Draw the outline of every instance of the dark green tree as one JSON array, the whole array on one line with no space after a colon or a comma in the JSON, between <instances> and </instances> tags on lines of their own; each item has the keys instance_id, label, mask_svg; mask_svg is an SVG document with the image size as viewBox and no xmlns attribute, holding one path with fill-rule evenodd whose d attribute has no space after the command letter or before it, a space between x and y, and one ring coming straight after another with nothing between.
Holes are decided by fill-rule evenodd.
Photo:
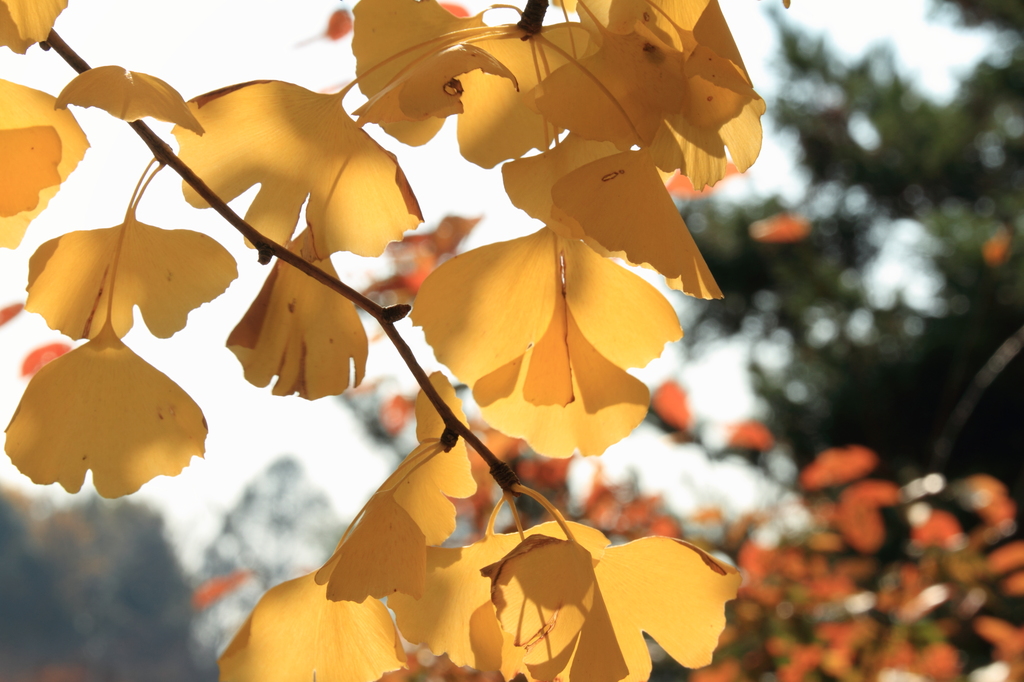
<instances>
[{"instance_id":1,"label":"dark green tree","mask_svg":"<svg viewBox=\"0 0 1024 682\"><path fill-rule=\"evenodd\" d=\"M908 476L934 470L956 477L984 470L1011 485L1019 502L1024 500L1021 464L1024 459L1024 359L1012 359L1024 336L1024 258L1017 244L1024 229L1024 8L1013 0L937 0L937 9L955 10L962 25L987 25L1000 35L989 54L963 81L951 103L932 102L895 67L891 52L878 48L852 64L838 59L825 42L796 31L780 13L782 95L768 107L776 122L797 140L796 154L811 182L798 205L785 205L780 197L733 206L713 199L688 203L682 210L726 296L724 302L701 303L686 338L696 347L725 335L744 334L762 351L770 348L790 359L781 367L755 362L756 388L771 404L771 426L803 465L826 446L860 443L876 449L895 473ZM882 254L933 283L933 293L924 302L902 294L885 300L868 283ZM809 239L789 244L758 243L748 235L749 224L783 210L799 212L814 224ZM999 258L1000 245L1008 245L1008 257Z\"/></svg>"}]
</instances>

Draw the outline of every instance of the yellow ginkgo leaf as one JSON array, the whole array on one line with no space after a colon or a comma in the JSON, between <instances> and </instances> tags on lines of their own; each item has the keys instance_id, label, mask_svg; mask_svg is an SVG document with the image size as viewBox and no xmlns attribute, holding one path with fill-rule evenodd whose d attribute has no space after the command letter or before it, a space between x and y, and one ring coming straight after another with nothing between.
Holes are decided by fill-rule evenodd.
<instances>
[{"instance_id":1,"label":"yellow ginkgo leaf","mask_svg":"<svg viewBox=\"0 0 1024 682\"><path fill-rule=\"evenodd\" d=\"M172 122L202 136L203 129L178 92L163 80L144 73L130 71L118 66L100 66L81 73L66 86L58 97L56 107L63 110L70 104L85 107L97 107L124 121L135 121L144 117L151 117L161 121Z\"/></svg>"},{"instance_id":2,"label":"yellow ginkgo leaf","mask_svg":"<svg viewBox=\"0 0 1024 682\"><path fill-rule=\"evenodd\" d=\"M396 160L360 129L342 108L339 96L318 94L292 84L272 81L235 85L191 100L189 106L206 131L202 138L175 128L182 159L194 169L221 198L229 201L257 183L261 188L246 213L246 220L264 235L281 243L292 238L302 204L311 234L312 256L319 261L342 249L364 256L378 256L386 245L423 221L419 207ZM207 205L190 187L184 186L185 198L196 207Z\"/></svg>"},{"instance_id":3,"label":"yellow ginkgo leaf","mask_svg":"<svg viewBox=\"0 0 1024 682\"><path fill-rule=\"evenodd\" d=\"M401 121L419 121L431 117L443 118L463 112L462 96L464 88L458 77L475 70L509 79L518 90L515 75L485 50L472 45L456 45L424 59L397 77L353 113L359 116L356 124L361 125L365 122L382 123L393 123Z\"/></svg>"},{"instance_id":4,"label":"yellow ginkgo leaf","mask_svg":"<svg viewBox=\"0 0 1024 682\"><path fill-rule=\"evenodd\" d=\"M693 124L684 114L677 114L667 117L650 149L652 157L659 169L668 172L678 169L690 179L695 189L699 190L720 180L725 176L728 163L726 148L739 172L744 172L754 163L761 149L762 131L760 120L766 109L764 100L759 98L747 101L737 115L717 128L702 128Z\"/></svg>"},{"instance_id":5,"label":"yellow ginkgo leaf","mask_svg":"<svg viewBox=\"0 0 1024 682\"><path fill-rule=\"evenodd\" d=\"M0 206L0 248L16 248L21 241L30 222L43 210L84 156L89 144L83 132L69 111L54 111L55 98L45 93L6 81L0 80L0 161L0 185L4 188ZM52 128L60 139L55 143L45 129ZM52 176L53 159L56 155L56 179ZM22 210L11 214L16 207Z\"/></svg>"},{"instance_id":6,"label":"yellow ginkgo leaf","mask_svg":"<svg viewBox=\"0 0 1024 682\"><path fill-rule=\"evenodd\" d=\"M362 601L367 595L379 598L401 592L420 598L423 594L426 565L426 546L442 543L455 528L455 509L448 497L464 498L477 491L464 446L446 452L435 438L424 438L424 442L407 457L371 498L346 532L333 555L317 574L318 583L328 583L327 596L335 600ZM458 417L465 421L460 405L446 379L438 372L430 379ZM417 411L421 415L427 406L420 404Z\"/></svg>"},{"instance_id":7,"label":"yellow ginkgo leaf","mask_svg":"<svg viewBox=\"0 0 1024 682\"><path fill-rule=\"evenodd\" d=\"M58 169L62 154L60 137L54 126L33 126L35 127L0 130L0 149L4 153L0 158L0 185L4 190L0 197L0 218L8 218L24 211L30 211L38 206L41 192L48 187L57 185L62 181Z\"/></svg>"},{"instance_id":8,"label":"yellow ginkgo leaf","mask_svg":"<svg viewBox=\"0 0 1024 682\"><path fill-rule=\"evenodd\" d=\"M50 327L76 339L96 337L105 325L110 311L114 333L121 338L132 328L134 306L138 306L150 331L161 339L169 337L184 327L190 311L220 295L237 275L237 268L231 255L211 237L188 230L165 230L138 222L132 209L127 213L124 224L113 228L71 232L41 245L30 260L27 309L42 315Z\"/></svg>"},{"instance_id":9,"label":"yellow ginkgo leaf","mask_svg":"<svg viewBox=\"0 0 1024 682\"><path fill-rule=\"evenodd\" d=\"M416 424L416 434L418 442L423 442L429 439L440 439L446 427L443 420L425 393L421 391L417 396L414 409ZM452 408L457 416L464 418L462 404L449 380L440 372L435 372L430 375L431 385L435 388L443 401ZM464 446L460 438L460 444Z\"/></svg>"},{"instance_id":10,"label":"yellow ginkgo leaf","mask_svg":"<svg viewBox=\"0 0 1024 682\"><path fill-rule=\"evenodd\" d=\"M357 60L356 72L361 90L367 97L373 97L413 62L448 46L462 41L457 38L471 29L484 27L482 15L460 18L443 8L437 0L422 0L415 2L400 0L367 0L357 3L352 13L358 28L353 35L352 50ZM443 36L454 36L446 40Z\"/></svg>"},{"instance_id":11,"label":"yellow ginkgo leaf","mask_svg":"<svg viewBox=\"0 0 1024 682\"><path fill-rule=\"evenodd\" d=\"M614 33L627 34L632 32L638 22L642 22L645 27L667 43L679 40L680 34L691 33L712 0L592 0L586 4L589 12L582 13L580 19L589 26L595 21Z\"/></svg>"},{"instance_id":12,"label":"yellow ginkgo leaf","mask_svg":"<svg viewBox=\"0 0 1024 682\"><path fill-rule=\"evenodd\" d=\"M646 415L649 395L645 386L624 369L642 366L660 354L664 344L682 336L676 315L664 297L642 279L598 255L581 242L563 239L547 228L529 237L482 247L446 262L423 283L412 315L440 360L472 387L485 419L501 432L525 438L539 453L566 458L577 448L585 455L600 454L611 444L625 437Z\"/></svg>"},{"instance_id":13,"label":"yellow ginkgo leaf","mask_svg":"<svg viewBox=\"0 0 1024 682\"><path fill-rule=\"evenodd\" d=\"M521 356L542 336L550 324L559 287L556 277L557 257L552 234L542 231L530 237L484 246L450 259L428 277L419 291L411 317L416 324L423 327L439 360L446 365L463 381L471 385L485 375Z\"/></svg>"},{"instance_id":14,"label":"yellow ginkgo leaf","mask_svg":"<svg viewBox=\"0 0 1024 682\"><path fill-rule=\"evenodd\" d=\"M418 600L400 592L389 597L388 605L395 612L399 629L405 638L413 642L426 644L437 656L445 652L456 665L467 665L479 670L499 670L507 681L523 670L523 649L515 646L513 636L500 629L491 600L491 580L480 573L481 568L499 561L520 543L519 534L493 534L493 514L484 537L468 547L449 548L427 547L427 569L424 595ZM569 522L572 532L584 547L599 556L610 542L596 529ZM550 522L528 529L525 534L554 536L562 534L556 522Z\"/></svg>"},{"instance_id":15,"label":"yellow ginkgo leaf","mask_svg":"<svg viewBox=\"0 0 1024 682\"><path fill-rule=\"evenodd\" d=\"M588 616L588 623L582 628L576 650L558 678L561 682L605 681L644 682L650 678L652 668L650 651L643 633L650 635L680 664L692 668L708 666L725 625L724 603L735 598L740 582L740 573L691 544L671 538L648 537L623 545L603 549L600 555L594 555L596 587L595 594L602 598L604 613L595 608ZM620 667L610 674L617 661L624 661L628 674ZM597 613L597 627L590 627L590 618Z\"/></svg>"},{"instance_id":16,"label":"yellow ginkgo leaf","mask_svg":"<svg viewBox=\"0 0 1024 682\"><path fill-rule=\"evenodd\" d=\"M373 98L413 64L458 43L472 39L474 46L492 55L515 79L475 70L459 77L462 90L458 137L461 151L465 159L489 169L504 160L520 157L532 148L546 149L560 131L529 106L530 99L525 95L543 77L569 61L564 54L584 54L588 44L587 33L578 24L550 26L544 30L544 41L523 41L525 33L513 24L491 27L484 26L481 15L457 19L435 0L424 0L413 4L398 0L363 0L354 11L357 29L353 43L360 88L369 97ZM421 124L385 124L385 130L407 144L419 145L429 140L440 128L440 124L429 119Z\"/></svg>"},{"instance_id":17,"label":"yellow ginkgo leaf","mask_svg":"<svg viewBox=\"0 0 1024 682\"><path fill-rule=\"evenodd\" d=\"M515 29L511 35L475 43L490 53L514 74L519 84L518 91L505 79L482 72L469 73L461 79L465 92L461 100L465 108L458 121L458 138L461 154L468 160L485 168L490 168L505 160L518 158L532 149L547 149L561 131L531 106L533 97L530 92L542 78L569 61L564 54L583 54L589 47L588 33L576 24L564 24L545 28L544 41L520 40L521 31Z\"/></svg>"},{"instance_id":18,"label":"yellow ginkgo leaf","mask_svg":"<svg viewBox=\"0 0 1024 682\"><path fill-rule=\"evenodd\" d=\"M682 110L685 85L684 55L664 43L638 23L636 30L623 36L601 28L595 35L599 45L597 52L574 63L564 65L555 71L533 91L536 108L557 125L587 139L613 142L623 151L634 145L651 145L664 117Z\"/></svg>"},{"instance_id":19,"label":"yellow ginkgo leaf","mask_svg":"<svg viewBox=\"0 0 1024 682\"><path fill-rule=\"evenodd\" d=\"M311 574L278 585L265 593L219 660L220 678L223 682L301 681L334 682L365 682L378 679L383 673L403 667L406 657L388 610L379 600L369 598L361 603L329 601L326 597L324 587L317 584Z\"/></svg>"},{"instance_id":20,"label":"yellow ginkgo leaf","mask_svg":"<svg viewBox=\"0 0 1024 682\"><path fill-rule=\"evenodd\" d=\"M590 162L619 153L617 147L609 142L592 141L570 134L554 148L541 154L512 161L503 165L501 169L506 192L514 205L528 213L532 217L544 222L561 236L566 238L581 239L586 236L581 226L574 220L564 224L552 216L552 188L557 181Z\"/></svg>"},{"instance_id":21,"label":"yellow ginkgo leaf","mask_svg":"<svg viewBox=\"0 0 1024 682\"><path fill-rule=\"evenodd\" d=\"M6 431L5 449L15 466L37 484L59 483L72 494L81 489L87 469L93 470L93 482L100 495L110 498L133 493L156 475L177 475L194 456L203 457L207 425L200 409L180 387L136 355L122 343L108 323L96 338L42 367L29 384Z\"/></svg>"},{"instance_id":22,"label":"yellow ginkgo leaf","mask_svg":"<svg viewBox=\"0 0 1024 682\"><path fill-rule=\"evenodd\" d=\"M423 595L426 557L426 538L416 521L396 500L391 489L376 492L357 518L331 558L317 573L317 582L327 584L327 598L337 601L361 601L369 597L383 598L398 592L404 592L418 598ZM413 455L436 454L440 446L431 451L414 451Z\"/></svg>"},{"instance_id":23,"label":"yellow ginkgo leaf","mask_svg":"<svg viewBox=\"0 0 1024 682\"><path fill-rule=\"evenodd\" d=\"M727 168L726 147L741 173L753 163L761 148L760 116L765 112L764 101L755 93L717 0L663 0L647 2L636 0L597 0L587 5L580 18L601 48L594 54L556 71L531 93L538 109L555 123L589 139L614 141L622 151L635 144L650 148L657 167L666 172L682 171L698 190L723 178Z\"/></svg>"},{"instance_id":24,"label":"yellow ginkgo leaf","mask_svg":"<svg viewBox=\"0 0 1024 682\"><path fill-rule=\"evenodd\" d=\"M274 376L278 376L272 392L279 396L296 394L310 400L341 393L362 382L368 351L366 333L355 307L319 282L294 268L278 261L274 265L262 289L242 319L228 337L227 345L244 367L246 380L259 387L266 386ZM310 232L305 231L289 247L300 254ZM337 276L330 259L313 263L329 274Z\"/></svg>"},{"instance_id":25,"label":"yellow ginkgo leaf","mask_svg":"<svg viewBox=\"0 0 1024 682\"><path fill-rule=\"evenodd\" d=\"M532 364L532 351L480 380L473 389L485 421L501 432L524 438L536 451L551 457L571 457L577 449L583 456L600 455L609 446L625 438L646 417L649 401L649 392L644 384L606 359L583 337L574 321L569 322L564 343L572 360L568 385L564 375L546 380L552 391L557 388L570 394L573 400L564 406L557 403L537 404L527 399L527 383L532 379L544 381L543 371L549 367Z\"/></svg>"},{"instance_id":26,"label":"yellow ginkgo leaf","mask_svg":"<svg viewBox=\"0 0 1024 682\"><path fill-rule=\"evenodd\" d=\"M444 651L456 665L467 665L481 671L501 670L506 679L510 679L520 672L522 665L522 650L512 645L512 637L500 629L490 598L490 580L480 575L480 569L501 559L519 543L518 535L489 535L468 547L456 548L431 547L427 549L426 580L423 596L418 600L408 595L399 593L389 597L388 604L395 613L400 631L410 641L425 644L439 656Z\"/></svg>"},{"instance_id":27,"label":"yellow ginkgo leaf","mask_svg":"<svg viewBox=\"0 0 1024 682\"><path fill-rule=\"evenodd\" d=\"M624 152L598 159L579 167L558 180L551 189L554 217L564 224L578 224L583 233L611 251L623 252L630 263L649 265L668 278L681 278L684 292L699 298L721 298L722 294L698 249L647 150Z\"/></svg>"},{"instance_id":28,"label":"yellow ginkgo leaf","mask_svg":"<svg viewBox=\"0 0 1024 682\"><path fill-rule=\"evenodd\" d=\"M735 598L742 577L735 569L714 559L695 546L672 538L652 537L606 549L595 569L596 577L614 627L615 635L629 668L628 682L640 682L649 678L651 669L650 653L641 631L646 632L657 641L666 652L682 665L693 669L709 664L725 624L724 603ZM578 682L593 679L587 676L576 676L574 668L572 677Z\"/></svg>"},{"instance_id":29,"label":"yellow ginkgo leaf","mask_svg":"<svg viewBox=\"0 0 1024 682\"><path fill-rule=\"evenodd\" d=\"M67 0L0 0L0 46L7 46L16 53L25 54L29 46L46 39L57 17L67 6Z\"/></svg>"},{"instance_id":30,"label":"yellow ginkgo leaf","mask_svg":"<svg viewBox=\"0 0 1024 682\"><path fill-rule=\"evenodd\" d=\"M514 645L525 649L524 660L534 678L546 680L554 680L577 654L569 674L596 682L616 682L626 676L628 669L616 642L613 627L597 582L591 553L575 541L558 539L543 535L531 535L497 563L481 568L481 573L491 579L491 597L501 629L514 636Z\"/></svg>"}]
</instances>

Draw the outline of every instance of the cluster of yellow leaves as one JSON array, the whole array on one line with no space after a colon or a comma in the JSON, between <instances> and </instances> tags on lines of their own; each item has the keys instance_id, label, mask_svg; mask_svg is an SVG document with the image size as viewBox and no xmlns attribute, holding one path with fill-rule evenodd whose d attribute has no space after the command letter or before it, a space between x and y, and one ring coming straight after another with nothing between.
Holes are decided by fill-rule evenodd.
<instances>
[{"instance_id":1,"label":"cluster of yellow leaves","mask_svg":"<svg viewBox=\"0 0 1024 682\"><path fill-rule=\"evenodd\" d=\"M256 184L260 188L245 217L260 232L329 272L329 255L341 250L372 257L422 221L419 206L395 158L361 129L368 122L379 123L398 138L418 145L431 138L448 115L457 115L460 148L467 159L489 168L502 162L505 186L514 203L546 226L533 236L476 250L445 264L424 283L414 315L440 359L473 388L475 399L492 425L550 455L598 454L633 430L647 412L648 390L625 370L643 366L681 335L673 310L655 289L608 259L616 257L660 272L669 286L706 299L722 296L663 183L667 173L683 172L697 190L727 173L726 148L740 171L751 165L760 147L763 102L754 91L716 0L597 0L573 5L579 20L550 24L533 34L514 24L490 26L483 15L457 18L434 0L362 0L355 10L358 85L370 99L351 117L342 106L347 91L327 96L284 82L261 81L232 85L186 102L161 79L113 66L92 69L73 80L49 107L96 106L130 122L146 116L174 123L181 156L219 196L229 201ZM177 247L138 257L117 228L46 245L36 256L29 306L74 338L94 338L104 327L107 308L116 337L128 331L136 302L155 334L166 337L181 327L188 310L218 294L198 277L194 288L135 295L137 271L180 266L233 276L233 268L208 256L209 244L175 234ZM316 398L338 393L360 382L366 357L366 335L351 305L334 303L320 286L276 265L262 292L228 340L250 382L264 387L277 375L274 393ZM71 117L9 114L5 107L0 132L15 154L6 157L0 176L18 176L0 208L1 218L18 223L2 232L5 246L17 244L28 221L73 168L75 144ZM21 37L40 38L25 27L53 20L47 2L30 11L12 0L6 6ZM97 267L115 264L122 278L115 298ZM124 233L157 235L130 218ZM207 204L187 185L184 197L196 207ZM295 235L302 211L307 229Z\"/></svg>"},{"instance_id":2,"label":"cluster of yellow leaves","mask_svg":"<svg viewBox=\"0 0 1024 682\"><path fill-rule=\"evenodd\" d=\"M413 314L439 359L472 388L486 420L503 432L524 438L546 455L599 454L629 433L646 414L649 392L624 370L645 365L681 334L673 312L660 293L607 259L614 256L661 272L669 286L705 299L722 296L664 184L666 174L681 170L697 189L723 178L727 169L726 147L739 170L745 170L759 153L764 104L754 91L716 0L672 0L662 3L607 0L576 4L580 20L546 26L533 36L515 25L488 26L483 15L456 18L434 1L363 0L355 8L358 85L370 99L357 113L409 144L423 144L435 134L445 116L458 114L458 139L464 157L487 168L502 162L506 190L515 205L547 226L532 237L484 247L446 262L422 285Z\"/></svg>"},{"instance_id":3,"label":"cluster of yellow leaves","mask_svg":"<svg viewBox=\"0 0 1024 682\"><path fill-rule=\"evenodd\" d=\"M195 456L203 456L207 425L199 407L181 388L130 350L120 339L133 327L136 306L151 333L165 339L184 328L189 311L219 295L238 274L233 259L222 246L208 236L188 230L164 230L138 221L134 197L121 224L113 228L69 232L42 245L30 259L27 310L40 314L52 329L88 342L44 367L31 381L6 431L5 449L14 464L37 484L60 483L67 491L78 492L91 468L98 493L109 498L131 493L156 475L176 475ZM161 80L115 67L91 70L73 80L57 98L12 83L0 82L5 101L0 116L0 142L12 144L13 155L4 154L1 173L7 181L3 200L0 246L17 247L29 222L39 213L81 159L89 145L66 105L99 106L128 121L148 116L179 122L201 132L179 94Z\"/></svg>"},{"instance_id":4,"label":"cluster of yellow leaves","mask_svg":"<svg viewBox=\"0 0 1024 682\"><path fill-rule=\"evenodd\" d=\"M133 327L133 309L138 306L149 329L158 337L168 337L183 328L189 311L221 294L237 274L234 261L223 247L205 235L186 230L163 230L137 221L133 205L119 227L70 233L41 245L30 261L27 310L39 313L51 327L75 339L89 339L87 343L44 367L31 381L7 430L5 448L15 466L39 484L58 482L71 492L79 491L87 469L93 470L95 487L102 496L114 497L133 492L155 475L175 475L195 456L202 456L207 425L198 406L176 384L137 356L120 339Z\"/></svg>"},{"instance_id":5,"label":"cluster of yellow leaves","mask_svg":"<svg viewBox=\"0 0 1024 682\"><path fill-rule=\"evenodd\" d=\"M276 80L234 84L186 102L167 82L113 65L85 72L56 98L2 82L0 180L11 184L0 203L0 245L12 247L81 158L88 143L64 107L93 105L129 122L147 116L174 123L181 158L225 201L260 185L245 218L257 231L333 275L329 257L340 250L373 257L424 219L396 158L361 129L372 122L408 144L424 144L455 114L460 148L466 159L488 168L500 164L511 201L544 226L532 235L452 257L422 283L412 316L443 363L471 387L485 420L550 456L596 455L627 435L648 412L649 390L626 370L644 366L682 335L676 313L658 290L611 258L652 269L671 287L704 299L722 296L663 182L678 171L698 190L726 175L727 155L741 172L753 162L760 148L763 100L755 93L716 0L597 0L565 4L579 18L533 30L452 15L435 0L361 0L354 11L358 84L369 101L350 115L342 106L348 89L329 96ZM561 520L516 534L495 534L493 514L484 537L468 547L441 547L455 529L454 499L477 491L463 443L448 448L445 425L422 395L416 406L420 444L370 498L321 570L268 591L222 657L222 680L325 679L363 682L404 664L399 633L463 665L541 680L614 682L647 680L651 667L644 631L684 666L706 666L724 625L723 604L737 593L739 574L690 544L667 538L647 538L613 548L601 532ZM123 345L137 306L149 331L166 338L184 327L189 311L221 294L237 273L225 249L202 234L147 226L135 218L141 185L119 227L68 233L41 246L31 260L27 308L83 344L36 374L8 428L6 449L13 462L35 481L78 491L89 468L101 495L131 493L155 475L174 474L202 453L207 423L186 393ZM342 392L362 380L368 343L357 313L319 284L278 263L228 341L251 383L311 399ZM61 1L0 0L0 43L22 52L48 33ZM438 373L430 381L458 416L462 413L450 383ZM191 187L183 186L185 199L197 208L208 205Z\"/></svg>"}]
</instances>

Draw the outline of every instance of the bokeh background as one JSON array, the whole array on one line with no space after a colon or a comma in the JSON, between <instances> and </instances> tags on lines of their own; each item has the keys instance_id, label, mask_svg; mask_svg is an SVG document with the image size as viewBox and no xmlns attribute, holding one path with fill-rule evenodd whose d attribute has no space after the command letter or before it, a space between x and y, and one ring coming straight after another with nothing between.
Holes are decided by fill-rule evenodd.
<instances>
[{"instance_id":1,"label":"bokeh background","mask_svg":"<svg viewBox=\"0 0 1024 682\"><path fill-rule=\"evenodd\" d=\"M1024 544L1017 526L1024 495L1024 359L1024 282L1019 242L1024 230L1024 6L1016 0L869 0L845 5L797 0L787 12L774 0L721 0L757 90L768 100L764 152L755 167L699 194L678 177L668 185L726 297L705 303L670 292L687 336L639 374L653 388L652 412L636 433L598 459L554 461L537 456L524 444L475 425L526 482L548 494L568 513L622 541L652 533L683 537L742 567L746 577L713 667L688 675L651 643L656 679L713 682L1024 680ZM240 260L240 279L219 299L192 314L188 328L167 342L133 330L128 344L192 393L212 425L205 458L174 479L157 479L125 501L34 486L5 460L0 463L0 681L216 680L215 657L265 589L318 566L368 495L412 445L414 382L373 328L367 380L358 391L310 403L247 385L223 341L267 275L224 223L181 202L179 184L166 170L154 182L140 208L140 219L159 226L201 229L223 241ZM334 90L355 74L343 17L352 5L322 1L240 3L183 0L168 8L123 0L72 1L55 28L93 65L116 64L162 77L189 97L235 82L276 77L316 90ZM536 225L507 202L497 173L471 168L456 155L450 123L428 147L410 150L379 134L384 147L396 152L424 208L427 224L380 259L335 258L341 277L386 302L413 300L420 281L443 259L468 247L531 232ZM93 110L75 111L94 147L16 252L0 251L0 306L10 316L0 327L0 420L8 420L33 369L68 343L19 307L29 256L39 244L68 230L114 226L148 157L127 126ZM26 57L0 53L0 76L57 94L73 74L56 56L33 47ZM393 679L486 679L411 647L413 669ZM495 489L486 485L463 504L455 542L471 541L493 506ZM429 371L436 364L415 328L406 329Z\"/></svg>"}]
</instances>

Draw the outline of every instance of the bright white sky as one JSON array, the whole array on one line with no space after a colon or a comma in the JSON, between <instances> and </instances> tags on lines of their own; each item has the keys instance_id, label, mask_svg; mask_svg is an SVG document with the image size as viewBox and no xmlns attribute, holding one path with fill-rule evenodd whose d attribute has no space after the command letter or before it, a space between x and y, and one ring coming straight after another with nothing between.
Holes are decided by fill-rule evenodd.
<instances>
[{"instance_id":1,"label":"bright white sky","mask_svg":"<svg viewBox=\"0 0 1024 682\"><path fill-rule=\"evenodd\" d=\"M206 460L196 460L178 477L153 480L134 496L164 510L188 567L194 567L201 544L217 530L221 513L231 507L247 481L283 453L295 454L331 497L343 519L353 515L386 474L387 463L361 435L350 414L332 398L310 403L297 398L277 398L246 383L235 357L223 346L226 337L259 289L268 270L258 265L237 234L212 212L194 210L182 201L177 177L165 169L152 184L138 212L141 221L167 228L187 228L207 232L229 247L239 261L240 276L224 296L192 313L188 327L170 340L154 339L140 322L125 340L135 351L182 386L201 405L210 424ZM113 64L162 77L188 98L226 85L256 79L281 79L318 91L349 80L355 71L349 39L295 46L322 31L337 2L322 0L271 1L177 0L172 7L135 0L72 0L55 28L93 66ZM992 36L982 31L960 33L928 21L928 0L861 0L854 2L795 0L787 18L826 35L845 55L854 56L880 41L893 41L904 72L913 75L927 94L952 98L956 75L967 71L991 44ZM74 110L92 145L84 161L28 233L18 251L0 250L0 307L23 300L28 258L40 244L70 230L108 227L121 223L131 190L150 157L127 125L96 110ZM530 233L537 225L507 202L497 171L481 171L461 159L455 151L451 121L432 144L411 150L371 130L398 157L420 201L428 227L448 213L486 216L473 238L473 244ZM699 415L725 421L753 417L759 409L744 380L745 355L740 347L728 347L705 361L681 369L675 361L657 361L640 374L650 381L681 371ZM678 491L702 489L714 468L695 456L670 451L649 433L614 447L602 460L612 474L638 459L663 475L641 477L651 489L667 488L669 501L679 510L709 502ZM781 0L721 0L756 87L769 99L776 85L771 75L774 33L766 14L781 9ZM22 358L34 347L62 339L37 316L23 314L0 330L0 425L7 425L26 383L17 375ZM790 149L768 129L763 155L749 175L721 194L781 191L798 197L801 181L795 173ZM24 58L0 48L0 77L57 94L74 74L58 57L33 47ZM40 489L0 456L0 484L64 503L73 498L55 485ZM413 381L389 346L372 345L368 376L393 376L411 389ZM350 257L336 260L344 280L363 285L369 260ZM434 362L420 340L424 363L430 371ZM170 142L169 125L153 124ZM585 482L587 466L573 477Z\"/></svg>"}]
</instances>

